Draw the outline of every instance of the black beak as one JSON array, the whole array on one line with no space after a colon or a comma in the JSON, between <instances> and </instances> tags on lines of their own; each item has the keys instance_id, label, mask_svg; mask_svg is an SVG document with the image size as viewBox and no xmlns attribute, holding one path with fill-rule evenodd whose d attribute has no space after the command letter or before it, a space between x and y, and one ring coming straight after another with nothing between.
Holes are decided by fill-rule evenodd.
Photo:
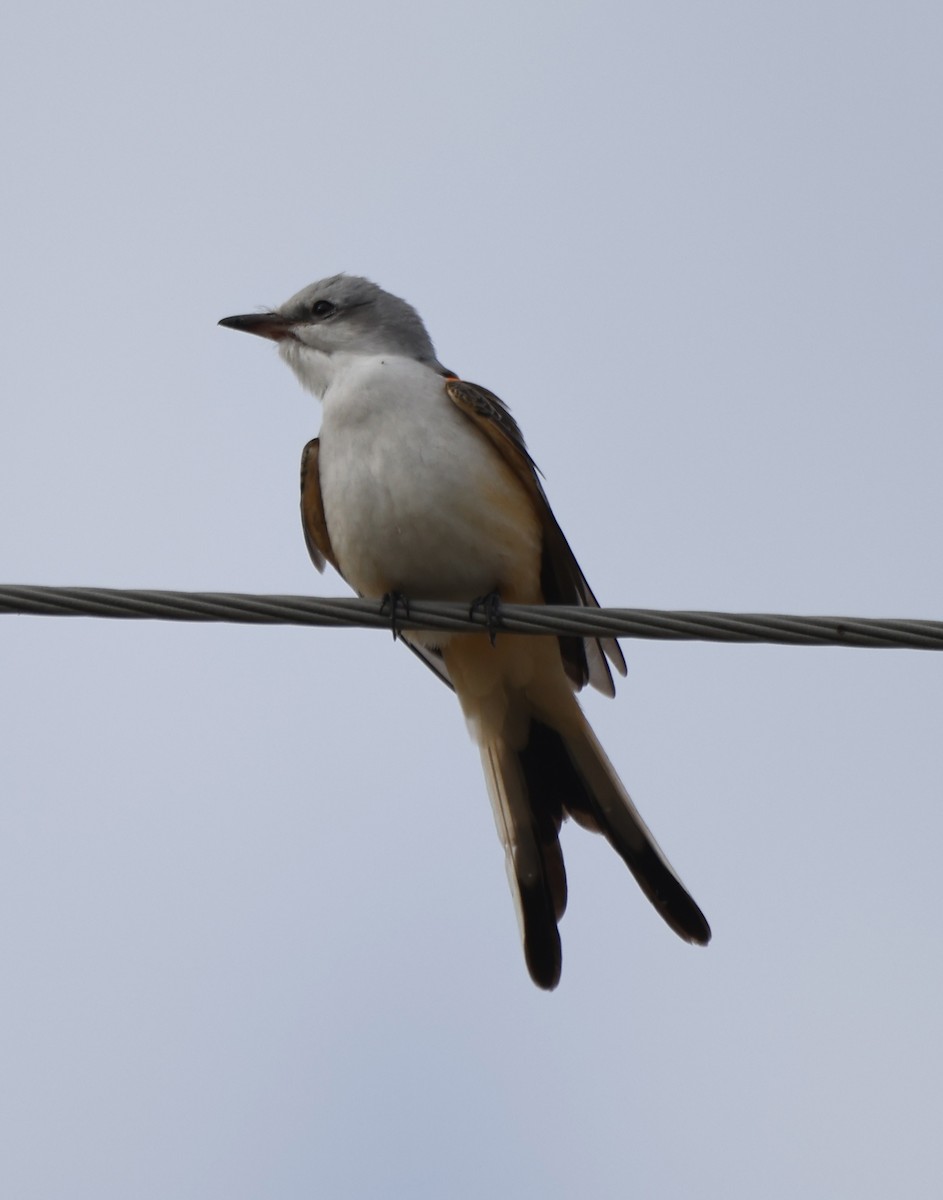
<instances>
[{"instance_id":1,"label":"black beak","mask_svg":"<svg viewBox=\"0 0 943 1200\"><path fill-rule=\"evenodd\" d=\"M224 318L218 322L219 325L279 341L289 336L293 323L280 314L272 312L268 313L237 315Z\"/></svg>"}]
</instances>

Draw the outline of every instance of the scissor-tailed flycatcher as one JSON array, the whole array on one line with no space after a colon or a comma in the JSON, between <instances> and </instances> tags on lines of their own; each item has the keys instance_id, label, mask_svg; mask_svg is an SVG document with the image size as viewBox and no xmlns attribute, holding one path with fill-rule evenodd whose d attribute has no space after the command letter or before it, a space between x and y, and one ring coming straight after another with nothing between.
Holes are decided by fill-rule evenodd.
<instances>
[{"instance_id":1,"label":"scissor-tailed flycatcher","mask_svg":"<svg viewBox=\"0 0 943 1200\"><path fill-rule=\"evenodd\" d=\"M485 388L461 380L440 364L420 316L410 305L363 278L338 275L308 286L273 312L224 318L219 324L271 338L300 381L324 403L320 435L302 453L301 510L308 551L320 571L328 561L362 596L470 602L495 596L509 603L598 604L552 512L517 424L501 401ZM566 815L607 837L665 921L685 940L705 945L711 936L707 921L661 852L589 726L573 693L588 682L611 697L615 690L606 657L624 675L625 662L615 640L502 635L405 633L408 643L443 680L454 687L480 751L519 917L528 970L537 985L552 989L560 979L562 953L557 925L566 905L566 877L558 833Z\"/></svg>"}]
</instances>

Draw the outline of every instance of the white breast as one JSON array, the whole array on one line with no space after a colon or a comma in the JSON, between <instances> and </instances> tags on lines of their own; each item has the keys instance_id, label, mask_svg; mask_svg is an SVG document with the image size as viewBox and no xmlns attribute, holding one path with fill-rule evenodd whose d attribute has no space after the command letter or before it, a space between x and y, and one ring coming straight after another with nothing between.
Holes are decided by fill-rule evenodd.
<instances>
[{"instance_id":1,"label":"white breast","mask_svg":"<svg viewBox=\"0 0 943 1200\"><path fill-rule=\"evenodd\" d=\"M360 592L373 597L397 590L411 598L471 600L497 589L506 599L538 599L541 530L529 496L510 468L474 424L457 409L444 391L444 379L432 368L404 358L352 356L339 366L324 396L319 465L325 515L332 546L345 578Z\"/></svg>"}]
</instances>

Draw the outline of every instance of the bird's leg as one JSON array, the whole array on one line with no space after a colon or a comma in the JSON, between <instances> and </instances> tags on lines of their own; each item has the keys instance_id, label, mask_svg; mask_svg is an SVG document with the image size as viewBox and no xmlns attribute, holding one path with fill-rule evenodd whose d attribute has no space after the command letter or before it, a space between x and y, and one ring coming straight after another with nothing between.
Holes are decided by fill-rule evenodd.
<instances>
[{"instance_id":1,"label":"bird's leg","mask_svg":"<svg viewBox=\"0 0 943 1200\"><path fill-rule=\"evenodd\" d=\"M388 611L390 616L390 626L394 641L400 637L399 617L401 613L408 619L410 615L410 608L409 599L403 593L394 590L386 593L382 596L380 611L382 615Z\"/></svg>"},{"instance_id":2,"label":"bird's leg","mask_svg":"<svg viewBox=\"0 0 943 1200\"><path fill-rule=\"evenodd\" d=\"M477 597L472 603L469 610L469 619L473 619L477 611L485 616L485 624L491 645L494 646L497 632L501 626L501 611L502 601L498 592L494 590L484 595Z\"/></svg>"}]
</instances>

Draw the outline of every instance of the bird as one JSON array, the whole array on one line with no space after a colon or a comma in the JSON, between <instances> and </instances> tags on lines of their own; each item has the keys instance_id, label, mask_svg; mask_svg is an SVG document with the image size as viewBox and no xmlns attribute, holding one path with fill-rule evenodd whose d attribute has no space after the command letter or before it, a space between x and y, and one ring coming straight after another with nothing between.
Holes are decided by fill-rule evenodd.
<instances>
[{"instance_id":1,"label":"bird","mask_svg":"<svg viewBox=\"0 0 943 1200\"><path fill-rule=\"evenodd\" d=\"M539 473L510 409L492 392L455 374L441 363L417 309L364 277L341 273L308 285L275 309L223 318L219 325L270 339L304 388L322 401L321 431L302 450L301 515L307 550L319 572L329 563L359 595L391 603L394 623L398 604L413 601L463 601L488 612L490 628L474 633L402 632L406 644L455 692L480 753L518 918L526 966L535 984L549 991L558 985L563 967L559 923L567 903L567 882L559 835L566 817L608 839L666 923L686 942L705 945L712 937L708 922L655 841L584 715L575 694L587 684L613 697L612 668L625 675L625 660L614 638L496 634L501 603L599 605L550 507Z\"/></svg>"}]
</instances>

